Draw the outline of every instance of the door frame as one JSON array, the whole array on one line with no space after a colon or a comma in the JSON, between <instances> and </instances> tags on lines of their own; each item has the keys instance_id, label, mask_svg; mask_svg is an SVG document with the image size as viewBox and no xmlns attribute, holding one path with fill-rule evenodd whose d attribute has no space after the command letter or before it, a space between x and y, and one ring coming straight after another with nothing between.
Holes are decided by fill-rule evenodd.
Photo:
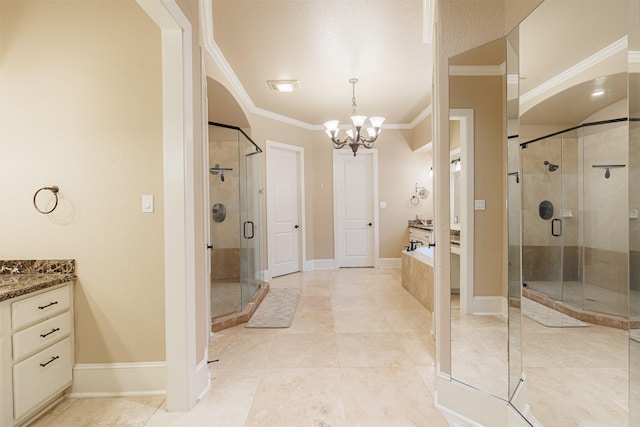
<instances>
[{"instance_id":1,"label":"door frame","mask_svg":"<svg viewBox=\"0 0 640 427\"><path fill-rule=\"evenodd\" d=\"M273 271L273 241L272 237L273 223L274 196L270 190L272 184L269 172L269 168L272 161L272 148L290 151L295 153L297 162L299 179L298 182L298 223L301 229L298 241L299 245L298 250L299 257L298 262L299 271L309 271L305 268L306 264L306 241L305 186L304 153L304 148L288 144L267 140L266 143L266 162L267 214L267 248L268 270L265 274L265 280L272 280L271 271Z\"/></svg>"},{"instance_id":2,"label":"door frame","mask_svg":"<svg viewBox=\"0 0 640 427\"><path fill-rule=\"evenodd\" d=\"M373 256L374 268L379 268L380 263L379 252L379 213L377 208L379 199L378 162L378 149L368 149L357 152L360 156L365 155L372 156L371 186L373 186L372 191L372 211L374 235L373 238ZM341 268L341 260L338 255L338 220L337 213L342 206L342 201L337 197L339 185L344 185L344 182L338 182L336 163L339 156L353 156L352 152L348 150L333 150L333 202L334 208L333 213L334 249L335 267Z\"/></svg>"},{"instance_id":3,"label":"door frame","mask_svg":"<svg viewBox=\"0 0 640 427\"><path fill-rule=\"evenodd\" d=\"M201 242L196 237L202 224L196 210L197 198L194 172L198 166L194 161L194 154L198 141L194 140L196 112L194 108L194 83L193 52L193 35L191 23L175 0L135 0L141 8L160 29L162 68L162 100L163 182L165 309L166 406L168 411L189 411L210 387L206 343L208 336L197 336L198 326L207 319L197 318L195 314L201 302L196 300L196 284L206 283L205 269L198 266L197 262L207 250L195 244ZM204 354L195 354L201 339L204 345Z\"/></svg>"},{"instance_id":4,"label":"door frame","mask_svg":"<svg viewBox=\"0 0 640 427\"><path fill-rule=\"evenodd\" d=\"M474 313L474 113L473 109L450 109L449 120L460 121L460 156L462 163L460 182L460 241L461 245L460 252L460 312L469 314Z\"/></svg>"}]
</instances>

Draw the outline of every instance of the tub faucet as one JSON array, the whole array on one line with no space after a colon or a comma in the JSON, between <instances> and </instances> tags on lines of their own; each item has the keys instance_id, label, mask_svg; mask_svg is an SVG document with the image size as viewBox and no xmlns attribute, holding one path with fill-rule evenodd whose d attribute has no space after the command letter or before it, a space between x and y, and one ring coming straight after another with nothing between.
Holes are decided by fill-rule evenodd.
<instances>
[{"instance_id":1,"label":"tub faucet","mask_svg":"<svg viewBox=\"0 0 640 427\"><path fill-rule=\"evenodd\" d=\"M423 245L423 243L422 241L418 241L410 240L410 245L406 247L406 250L410 252L410 251L414 251L418 246Z\"/></svg>"}]
</instances>

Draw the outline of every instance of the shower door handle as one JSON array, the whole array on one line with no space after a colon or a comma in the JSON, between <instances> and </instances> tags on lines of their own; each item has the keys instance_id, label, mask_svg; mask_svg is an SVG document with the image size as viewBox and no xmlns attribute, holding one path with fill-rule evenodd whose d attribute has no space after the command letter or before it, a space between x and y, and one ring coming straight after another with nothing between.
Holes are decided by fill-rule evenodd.
<instances>
[{"instance_id":1,"label":"shower door handle","mask_svg":"<svg viewBox=\"0 0 640 427\"><path fill-rule=\"evenodd\" d=\"M551 223L551 231L552 235L556 237L560 237L562 234L562 220L560 219L553 219ZM558 226L559 230L560 231L556 232L556 224L560 225Z\"/></svg>"},{"instance_id":2,"label":"shower door handle","mask_svg":"<svg viewBox=\"0 0 640 427\"><path fill-rule=\"evenodd\" d=\"M251 221L245 221L243 225L243 234L245 239L253 239L254 237L254 223ZM247 226L250 226L249 230L250 234L247 233Z\"/></svg>"}]
</instances>

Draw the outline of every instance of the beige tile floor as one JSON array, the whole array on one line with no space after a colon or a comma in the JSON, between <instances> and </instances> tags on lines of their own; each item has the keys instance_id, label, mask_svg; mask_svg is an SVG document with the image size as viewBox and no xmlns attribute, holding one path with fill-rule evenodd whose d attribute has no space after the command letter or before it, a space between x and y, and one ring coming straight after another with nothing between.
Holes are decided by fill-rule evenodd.
<instances>
[{"instance_id":1,"label":"beige tile floor","mask_svg":"<svg viewBox=\"0 0 640 427\"><path fill-rule=\"evenodd\" d=\"M430 334L431 315L401 287L400 269L341 269L289 275L271 281L271 287L298 287L303 291L293 325L287 329L248 329L241 325L215 334L210 345L210 357L220 361L210 365L211 389L204 399L189 413L169 413L164 410L164 397L81 399L67 399L35 422L34 426L244 426L302 427L307 426L449 426L445 417L433 407L434 379L434 340Z\"/></svg>"}]
</instances>

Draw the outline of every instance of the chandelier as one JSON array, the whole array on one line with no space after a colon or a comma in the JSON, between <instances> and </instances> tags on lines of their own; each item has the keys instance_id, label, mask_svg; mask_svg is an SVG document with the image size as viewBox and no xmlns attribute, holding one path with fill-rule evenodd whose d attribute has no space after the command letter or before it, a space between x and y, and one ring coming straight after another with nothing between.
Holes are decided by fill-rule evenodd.
<instances>
[{"instance_id":1,"label":"chandelier","mask_svg":"<svg viewBox=\"0 0 640 427\"><path fill-rule=\"evenodd\" d=\"M356 109L355 84L358 82L358 78L352 78L348 81L352 84L352 112L351 119L353 128L346 131L346 136L342 139L338 138L339 128L339 120L331 120L324 123L325 131L332 141L335 149L340 149L348 145L352 150L355 158L359 146L363 146L368 149L373 148L373 144L382 130L382 125L385 119L384 117L369 117L370 126L365 127L367 136L363 136L363 129L367 116L357 114Z\"/></svg>"}]
</instances>

